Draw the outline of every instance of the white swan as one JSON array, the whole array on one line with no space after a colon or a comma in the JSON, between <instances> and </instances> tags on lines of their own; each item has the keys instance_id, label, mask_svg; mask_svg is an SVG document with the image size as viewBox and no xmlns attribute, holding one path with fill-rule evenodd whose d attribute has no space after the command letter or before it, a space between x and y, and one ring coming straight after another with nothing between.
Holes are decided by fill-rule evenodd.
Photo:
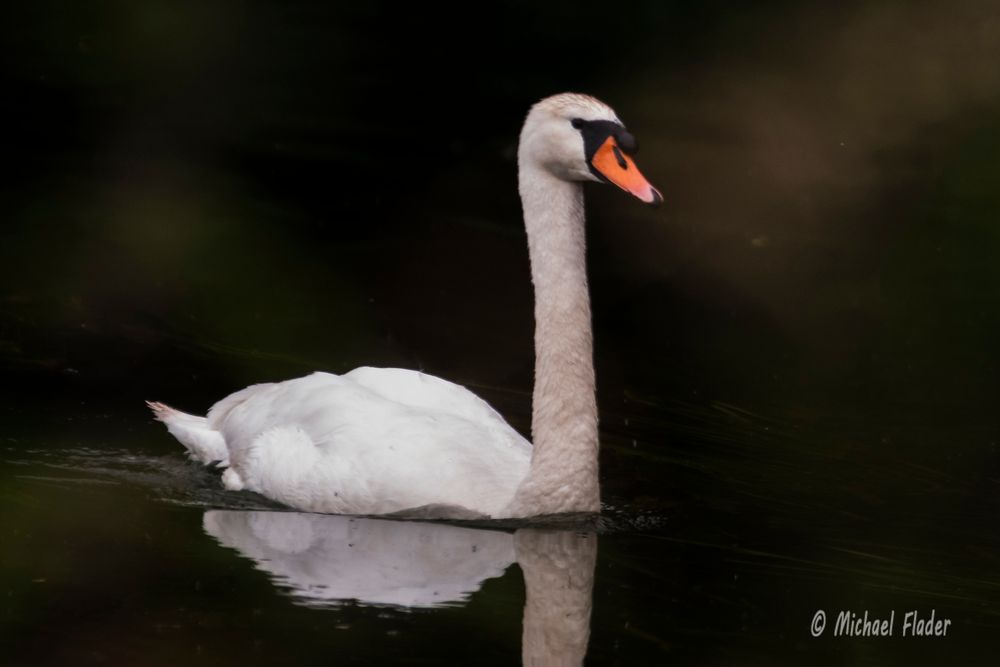
<instances>
[{"instance_id":1,"label":"white swan","mask_svg":"<svg viewBox=\"0 0 1000 667\"><path fill-rule=\"evenodd\" d=\"M461 386L411 370L360 368L340 376L319 372L300 379L248 387L216 403L205 418L185 414L160 403L148 404L193 457L207 464L218 460L227 467L222 479L227 489L249 489L300 510L329 513L384 514L420 509L424 516L482 516L498 518L599 511L598 442L590 308L585 260L583 181L609 181L649 204L659 204L663 198L640 173L631 158L637 144L610 108L593 97L568 93L547 98L532 106L521 132L518 152L519 184L535 289L536 357L532 428L534 448L486 403Z\"/></svg>"}]
</instances>

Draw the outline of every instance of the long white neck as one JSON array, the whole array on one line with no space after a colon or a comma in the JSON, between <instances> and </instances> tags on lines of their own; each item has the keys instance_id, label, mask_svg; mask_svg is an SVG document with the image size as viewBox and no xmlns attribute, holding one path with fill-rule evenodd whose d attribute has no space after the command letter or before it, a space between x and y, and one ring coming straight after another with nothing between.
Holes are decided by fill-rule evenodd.
<instances>
[{"instance_id":1,"label":"long white neck","mask_svg":"<svg viewBox=\"0 0 1000 667\"><path fill-rule=\"evenodd\" d=\"M547 170L522 161L519 173L519 185L529 246L532 276L535 292L535 343L536 357L532 428L534 445L529 473L518 489L509 509L510 516L599 511L597 412L596 408L591 315L586 273L584 213L582 185L560 179Z\"/></svg>"}]
</instances>

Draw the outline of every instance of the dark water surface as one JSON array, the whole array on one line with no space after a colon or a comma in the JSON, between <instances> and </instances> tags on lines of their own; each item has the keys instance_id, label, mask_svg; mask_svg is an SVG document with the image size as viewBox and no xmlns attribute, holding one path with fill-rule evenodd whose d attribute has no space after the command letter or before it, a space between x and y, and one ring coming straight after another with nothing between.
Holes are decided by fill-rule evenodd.
<instances>
[{"instance_id":1,"label":"dark water surface","mask_svg":"<svg viewBox=\"0 0 1000 667\"><path fill-rule=\"evenodd\" d=\"M4 643L6 664L261 664L291 660L294 664L447 663L517 664L520 658L525 589L523 569L548 553L545 542L535 551L515 548L533 529L335 517L282 511L264 498L221 491L217 476L184 459L140 411L98 403L27 410L7 405L2 478L4 549ZM591 589L575 590L576 605L592 602L588 660L596 664L742 664L945 663L960 657L989 656L998 626L997 538L984 530L994 518L990 488L976 488L961 476L963 466L889 466L792 451L815 447L806 435L769 434L768 425L726 411L703 422L704 434L684 439L703 448L699 456L626 454L656 445L640 438L634 445L611 436L606 454L621 469L641 467L643 476L662 480L659 496L613 497L594 534L597 556ZM947 638L812 638L808 630L816 610L868 610L879 617L897 610L896 633L909 610L952 620ZM592 552L560 552L555 574L532 592L544 600L560 592L567 568L587 569ZM584 634L568 632L561 655L588 644ZM554 533L576 539L584 528ZM700 418L693 409L675 420Z\"/></svg>"},{"instance_id":2,"label":"dark water surface","mask_svg":"<svg viewBox=\"0 0 1000 667\"><path fill-rule=\"evenodd\" d=\"M997 346L1000 336L1000 16L993 2L732 3L506 4L469 14L380 5L106 2L69 7L44 2L21 6L5 28L4 170L0 201L0 665L425 664L553 664L675 664L979 664L995 657L1000 619L1000 388ZM532 292L515 182L515 137L530 102L567 89L594 93L614 106L643 145L636 162L667 197L664 208L650 211L609 188L588 187L588 241L601 418L604 512L596 526L444 524L296 514L253 495L223 492L216 473L190 463L142 404L153 398L196 413L246 384L373 364L421 369L474 388L525 434L530 427ZM831 636L841 610L896 620L892 638ZM902 637L905 616L951 620L944 637ZM810 633L818 610L828 617L822 637Z\"/></svg>"}]
</instances>

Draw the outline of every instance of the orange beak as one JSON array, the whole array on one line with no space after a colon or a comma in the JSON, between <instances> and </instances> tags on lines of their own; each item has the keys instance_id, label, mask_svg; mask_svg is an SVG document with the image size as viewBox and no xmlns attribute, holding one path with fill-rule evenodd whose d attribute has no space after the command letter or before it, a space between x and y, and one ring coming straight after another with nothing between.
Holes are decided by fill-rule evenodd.
<instances>
[{"instance_id":1,"label":"orange beak","mask_svg":"<svg viewBox=\"0 0 1000 667\"><path fill-rule=\"evenodd\" d=\"M595 153L591 161L592 167L604 178L644 202L653 206L657 206L663 202L662 194L648 182L638 169L631 157L623 152L618 146L614 136L609 136Z\"/></svg>"}]
</instances>

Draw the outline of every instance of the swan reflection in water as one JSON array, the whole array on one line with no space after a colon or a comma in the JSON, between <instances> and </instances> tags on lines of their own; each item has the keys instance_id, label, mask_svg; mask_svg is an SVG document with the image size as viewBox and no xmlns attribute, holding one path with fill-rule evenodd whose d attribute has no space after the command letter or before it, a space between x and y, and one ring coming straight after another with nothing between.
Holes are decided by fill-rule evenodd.
<instances>
[{"instance_id":1,"label":"swan reflection in water","mask_svg":"<svg viewBox=\"0 0 1000 667\"><path fill-rule=\"evenodd\" d=\"M297 602L311 606L330 606L348 602L406 607L434 607L464 603L487 579L501 576L514 561L523 571L526 590L521 653L525 665L581 665L587 648L597 541L596 534L524 528L512 533L425 522L398 521L288 512L212 510L204 515L204 529L220 543L254 561L258 569L268 572L278 586L289 590Z\"/></svg>"}]
</instances>

